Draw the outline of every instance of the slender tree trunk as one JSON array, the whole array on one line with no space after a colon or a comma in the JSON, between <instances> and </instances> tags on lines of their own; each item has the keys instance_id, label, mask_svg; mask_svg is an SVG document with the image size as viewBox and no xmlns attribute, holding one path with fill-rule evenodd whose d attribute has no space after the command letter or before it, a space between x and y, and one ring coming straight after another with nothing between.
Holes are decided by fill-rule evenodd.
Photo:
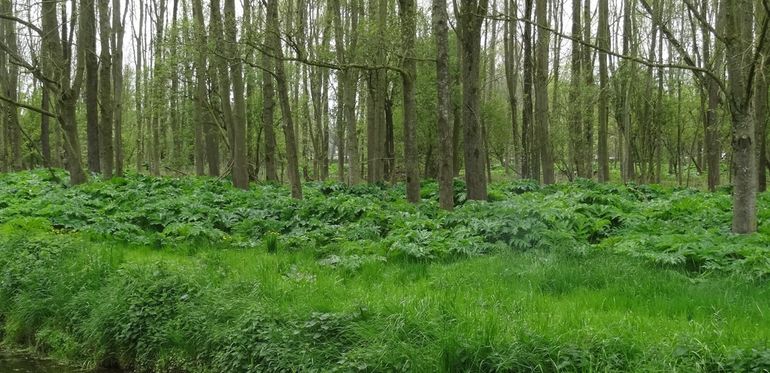
<instances>
[{"instance_id":1,"label":"slender tree trunk","mask_svg":"<svg viewBox=\"0 0 770 373\"><path fill-rule=\"evenodd\" d=\"M549 129L548 94L547 88L548 74L549 33L541 29L538 32L538 41L536 49L535 81L534 82L536 99L535 102L535 115L537 131L537 142L539 149L544 184L551 184L555 182L554 167L553 159L550 142ZM537 0L537 23L542 26L548 27L546 0Z\"/></svg>"},{"instance_id":2,"label":"slender tree trunk","mask_svg":"<svg viewBox=\"0 0 770 373\"><path fill-rule=\"evenodd\" d=\"M599 71L600 89L598 103L598 173L598 178L599 182L609 182L609 162L608 139L609 107L609 93L608 60L607 53L603 51L610 49L608 13L608 0L599 0L598 23L598 44L601 50L599 52Z\"/></svg>"},{"instance_id":3,"label":"slender tree trunk","mask_svg":"<svg viewBox=\"0 0 770 373\"><path fill-rule=\"evenodd\" d=\"M98 63L96 51L96 17L94 0L82 0L80 9L81 15L80 17L84 33L78 36L82 40L86 61L85 103L87 130L87 158L89 171L97 173L101 172L100 152L99 115L98 97L99 91L99 82Z\"/></svg>"},{"instance_id":4,"label":"slender tree trunk","mask_svg":"<svg viewBox=\"0 0 770 373\"><path fill-rule=\"evenodd\" d=\"M41 115L41 145L44 167L53 167L54 163L52 160L52 155L50 139L50 132L49 115ZM42 84L41 110L50 111L50 91Z\"/></svg>"},{"instance_id":5,"label":"slender tree trunk","mask_svg":"<svg viewBox=\"0 0 770 373\"><path fill-rule=\"evenodd\" d=\"M523 38L524 46L523 73L523 96L522 119L522 151L521 164L523 177L538 180L539 178L539 166L535 166L535 160L532 155L535 148L532 143L533 113L533 67L534 63L533 58L532 41L533 37L532 32L532 26L530 22L526 22L524 26L524 34ZM532 20L533 0L525 0L525 20Z\"/></svg>"},{"instance_id":6,"label":"slender tree trunk","mask_svg":"<svg viewBox=\"0 0 770 373\"><path fill-rule=\"evenodd\" d=\"M268 0L267 5L267 12L268 30L267 37L270 42L268 44L271 51L276 57L274 68L280 103L283 119L282 124L286 146L286 153L288 164L288 174L292 192L292 197L296 199L302 199L302 189L299 171L297 144L294 129L294 125L290 106L287 82L283 62L283 54L281 46L278 24L278 7L277 0Z\"/></svg>"},{"instance_id":7,"label":"slender tree trunk","mask_svg":"<svg viewBox=\"0 0 770 373\"><path fill-rule=\"evenodd\" d=\"M593 49L584 45L582 47L583 53L582 57L583 59L581 67L583 72L586 89L583 96L584 110L581 140L583 148L581 161L583 165L582 170L579 176L590 180L593 176L594 142L594 112L595 108L594 101L595 82L594 81L594 65L592 55ZM584 0L583 17L583 40L587 43L591 43L591 0Z\"/></svg>"},{"instance_id":8,"label":"slender tree trunk","mask_svg":"<svg viewBox=\"0 0 770 373\"><path fill-rule=\"evenodd\" d=\"M151 148L150 171L153 176L161 176L161 164L162 152L161 148L162 120L166 114L165 110L166 106L165 83L168 76L163 65L164 51L163 45L165 21L166 2L153 3L155 15L155 36L153 52L153 66L151 106L152 107L150 123L152 144Z\"/></svg>"},{"instance_id":9,"label":"slender tree trunk","mask_svg":"<svg viewBox=\"0 0 770 373\"><path fill-rule=\"evenodd\" d=\"M420 180L416 138L417 127L416 88L415 82L417 75L416 62L413 58L415 45L417 13L415 0L399 0L399 11L401 20L402 42L406 56L403 60L402 67L405 73L402 73L403 101L404 139L407 192L407 200L413 203L420 202Z\"/></svg>"},{"instance_id":10,"label":"slender tree trunk","mask_svg":"<svg viewBox=\"0 0 770 373\"><path fill-rule=\"evenodd\" d=\"M517 94L518 84L518 78L519 58L516 45L518 28L516 23L510 20L517 17L517 0L505 0L505 13L509 19L505 22L504 37L504 58L506 81L510 109L512 138L512 152L510 152L511 164L511 169L520 171L519 166L520 162L521 148L517 118L518 106Z\"/></svg>"},{"instance_id":11,"label":"slender tree trunk","mask_svg":"<svg viewBox=\"0 0 770 373\"><path fill-rule=\"evenodd\" d=\"M451 122L451 98L449 68L449 61L448 20L446 0L433 0L432 16L433 30L435 37L437 56L436 64L437 110L437 131L439 139L439 201L441 209L452 210L454 206L453 173L453 131Z\"/></svg>"},{"instance_id":12,"label":"slender tree trunk","mask_svg":"<svg viewBox=\"0 0 770 373\"><path fill-rule=\"evenodd\" d=\"M196 51L194 63L195 77L195 103L194 107L195 119L195 163L196 175L201 176L205 174L205 162L206 164L208 130L212 125L208 109L207 99L206 72L206 45L207 45L203 11L201 0L192 0L192 5Z\"/></svg>"},{"instance_id":13,"label":"slender tree trunk","mask_svg":"<svg viewBox=\"0 0 770 373\"><path fill-rule=\"evenodd\" d=\"M576 170L578 176L584 176L583 163L582 165L584 151L582 138L583 130L583 114L584 108L579 104L575 104L580 102L583 93L582 86L583 71L582 66L583 61L582 54L582 47L579 42L582 38L581 12L582 10L581 0L572 0L572 32L571 69L569 100L573 104L569 106L570 114L570 130L569 161L570 181Z\"/></svg>"},{"instance_id":14,"label":"slender tree trunk","mask_svg":"<svg viewBox=\"0 0 770 373\"><path fill-rule=\"evenodd\" d=\"M99 16L100 42L99 87L99 109L101 116L99 124L99 150L101 170L105 179L112 179L114 168L114 157L112 133L114 106L113 108L112 67L112 58L109 44L111 33L109 9L109 0L98 0Z\"/></svg>"},{"instance_id":15,"label":"slender tree trunk","mask_svg":"<svg viewBox=\"0 0 770 373\"><path fill-rule=\"evenodd\" d=\"M135 63L136 67L135 80L135 99L136 113L135 115L136 119L135 164L137 173L142 173L144 160L143 123L144 120L143 103L144 96L142 87L143 67L143 53L142 42L144 38L143 33L144 27L139 27L139 33L135 37L135 41L134 45L136 58ZM139 25L144 25L144 5L143 0L139 0Z\"/></svg>"},{"instance_id":16,"label":"slender tree trunk","mask_svg":"<svg viewBox=\"0 0 770 373\"><path fill-rule=\"evenodd\" d=\"M232 144L233 150L233 169L232 180L235 187L243 189L248 189L248 169L246 139L246 116L245 93L242 64L240 61L240 53L236 43L237 41L237 28L235 14L235 0L225 0L224 6L225 24L227 39L229 47L230 71L233 89L233 140Z\"/></svg>"},{"instance_id":17,"label":"slender tree trunk","mask_svg":"<svg viewBox=\"0 0 770 373\"><path fill-rule=\"evenodd\" d=\"M5 134L6 140L10 154L5 155L9 158L9 163L13 171L19 171L23 169L23 162L21 150L22 146L22 137L18 109L16 105L9 103L3 103L5 114ZM0 69L0 74L5 75L3 81L0 85L4 86L4 96L14 101L18 100L18 93L19 71L17 64L10 61L6 61L7 56L4 52L3 61L6 66ZM18 54L18 47L16 29L16 24L9 20L2 20L0 23L0 30L2 30L4 24L4 32L0 33L0 37L12 53ZM12 16L14 15L14 8L13 3L9 0L3 0L2 5L3 13ZM0 142L0 146L4 147L7 145ZM0 131L3 131L2 125Z\"/></svg>"},{"instance_id":18,"label":"slender tree trunk","mask_svg":"<svg viewBox=\"0 0 770 373\"><path fill-rule=\"evenodd\" d=\"M112 58L112 69L114 85L114 101L113 105L114 113L113 117L114 121L114 132L115 174L118 176L123 176L124 170L124 160L122 134L123 94L123 57L124 19L125 15L130 4L130 0L126 0L126 7L121 17L120 4L121 0L112 0L112 47L113 51Z\"/></svg>"}]
</instances>

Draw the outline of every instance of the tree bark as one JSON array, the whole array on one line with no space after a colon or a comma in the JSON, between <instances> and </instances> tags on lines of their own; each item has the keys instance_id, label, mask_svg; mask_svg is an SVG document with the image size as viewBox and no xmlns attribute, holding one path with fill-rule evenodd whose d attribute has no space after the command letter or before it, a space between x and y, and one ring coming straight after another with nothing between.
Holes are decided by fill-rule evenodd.
<instances>
[{"instance_id":1,"label":"tree bark","mask_svg":"<svg viewBox=\"0 0 770 373\"><path fill-rule=\"evenodd\" d=\"M437 131L439 139L439 202L441 209L452 210L454 206L453 173L453 131L451 118L451 99L449 69L448 23L447 6L446 0L433 0L432 16L433 30L436 44L437 58L436 62L437 114Z\"/></svg>"},{"instance_id":2,"label":"tree bark","mask_svg":"<svg viewBox=\"0 0 770 373\"><path fill-rule=\"evenodd\" d=\"M302 189L299 171L297 144L294 129L294 125L290 105L287 82L283 62L283 52L281 46L278 24L278 7L277 0L268 0L267 5L267 18L268 26L267 37L269 41L268 45L272 54L276 56L274 68L280 103L283 120L282 123L286 146L286 154L288 165L288 175L292 191L292 197L295 199L302 199Z\"/></svg>"},{"instance_id":3,"label":"tree bark","mask_svg":"<svg viewBox=\"0 0 770 373\"><path fill-rule=\"evenodd\" d=\"M524 46L523 69L523 93L521 142L522 144L522 155L521 159L522 175L525 178L539 180L539 167L533 155L536 148L533 145L533 91L533 65L534 67L532 44L532 23L526 22L524 26L524 33L523 40ZM532 17L533 3L534 0L526 0L525 5L525 19L529 21Z\"/></svg>"},{"instance_id":4,"label":"tree bark","mask_svg":"<svg viewBox=\"0 0 770 373\"><path fill-rule=\"evenodd\" d=\"M113 7L112 14L112 69L114 85L114 100L113 107L114 131L115 175L121 177L124 172L124 162L122 134L122 130L123 122L122 118L123 110L123 47L125 15L130 4L130 0L126 0L126 7L121 17L120 4L121 0L112 0Z\"/></svg>"},{"instance_id":5,"label":"tree bark","mask_svg":"<svg viewBox=\"0 0 770 373\"><path fill-rule=\"evenodd\" d=\"M461 46L461 67L463 98L462 116L463 120L465 173L468 200L487 200L487 183L484 163L485 159L480 122L480 48L481 26L483 19L487 12L488 0L461 0L458 18L458 29Z\"/></svg>"},{"instance_id":6,"label":"tree bark","mask_svg":"<svg viewBox=\"0 0 770 373\"><path fill-rule=\"evenodd\" d=\"M407 201L414 203L420 202L420 180L416 138L417 117L416 102L416 80L417 72L414 54L416 31L416 0L399 0L399 7L401 22L402 42L405 54L402 65L403 105L404 140L407 192Z\"/></svg>"},{"instance_id":7,"label":"tree bark","mask_svg":"<svg viewBox=\"0 0 770 373\"><path fill-rule=\"evenodd\" d=\"M99 71L96 49L96 17L94 0L81 0L80 18L81 26L83 33L78 35L82 42L82 47L85 53L86 64L85 97L85 103L87 131L87 158L89 171L96 173L101 173L100 146L98 93L99 95Z\"/></svg>"},{"instance_id":8,"label":"tree bark","mask_svg":"<svg viewBox=\"0 0 770 373\"><path fill-rule=\"evenodd\" d=\"M243 69L240 60L240 54L237 44L237 28L235 14L235 0L225 0L224 6L225 24L225 31L229 47L230 69L231 78L233 89L233 121L232 125L233 135L233 169L232 180L235 187L243 189L248 189L248 168L246 142L246 119L245 88L243 78Z\"/></svg>"},{"instance_id":9,"label":"tree bark","mask_svg":"<svg viewBox=\"0 0 770 373\"><path fill-rule=\"evenodd\" d=\"M113 105L112 70L112 58L109 44L111 33L109 9L109 0L98 0L99 16L100 42L99 87L99 109L101 116L99 124L99 150L101 170L104 178L108 179L112 178L114 169L114 157L112 133L113 125L113 115L114 109Z\"/></svg>"},{"instance_id":10,"label":"tree bark","mask_svg":"<svg viewBox=\"0 0 770 373\"><path fill-rule=\"evenodd\" d=\"M534 82L536 99L535 102L535 115L537 131L537 143L539 148L543 179L543 184L551 184L555 182L554 167L549 134L548 90L547 92L548 70L549 33L541 29L538 32L538 42L536 48L535 80ZM540 26L548 27L546 0L537 0L536 14L537 22Z\"/></svg>"},{"instance_id":11,"label":"tree bark","mask_svg":"<svg viewBox=\"0 0 770 373\"><path fill-rule=\"evenodd\" d=\"M599 56L599 71L600 89L598 103L598 142L597 146L598 158L598 178L599 182L609 182L609 162L608 139L609 107L609 92L608 61L607 53L603 51L610 49L608 10L608 0L599 0L598 21L598 46L600 47Z\"/></svg>"},{"instance_id":12,"label":"tree bark","mask_svg":"<svg viewBox=\"0 0 770 373\"><path fill-rule=\"evenodd\" d=\"M733 132L732 139L734 176L733 199L733 213L732 232L741 234L752 233L757 230L757 177L755 143L755 125L752 106L751 71L754 63L752 46L753 34L753 8L751 0L724 1L725 38L727 53L727 62L729 101Z\"/></svg>"}]
</instances>

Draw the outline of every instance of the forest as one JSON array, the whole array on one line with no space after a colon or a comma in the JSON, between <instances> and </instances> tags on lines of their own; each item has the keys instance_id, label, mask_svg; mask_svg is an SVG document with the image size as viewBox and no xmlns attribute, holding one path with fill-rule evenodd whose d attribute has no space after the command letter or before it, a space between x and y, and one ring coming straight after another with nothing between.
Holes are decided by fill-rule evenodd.
<instances>
[{"instance_id":1,"label":"forest","mask_svg":"<svg viewBox=\"0 0 770 373\"><path fill-rule=\"evenodd\" d=\"M770 2L765 0L0 0L0 370L31 372L82 369L97 372L394 372L557 372L630 371L765 372L770 371L770 195L767 190L770 77Z\"/></svg>"}]
</instances>

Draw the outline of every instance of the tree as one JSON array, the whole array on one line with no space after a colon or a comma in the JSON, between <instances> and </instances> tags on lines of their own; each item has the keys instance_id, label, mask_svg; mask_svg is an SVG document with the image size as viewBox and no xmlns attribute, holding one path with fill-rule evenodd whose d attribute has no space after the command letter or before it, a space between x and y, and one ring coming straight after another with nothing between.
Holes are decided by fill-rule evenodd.
<instances>
[{"instance_id":1,"label":"tree","mask_svg":"<svg viewBox=\"0 0 770 373\"><path fill-rule=\"evenodd\" d=\"M248 168L246 142L246 120L245 87L243 79L243 73L240 53L237 47L237 28L235 16L235 4L234 0L225 0L224 8L225 22L225 33L227 38L228 52L228 57L230 61L230 71L233 90L233 122L232 122L233 171L232 178L234 186L243 189L248 189Z\"/></svg>"},{"instance_id":2,"label":"tree","mask_svg":"<svg viewBox=\"0 0 770 373\"><path fill-rule=\"evenodd\" d=\"M468 199L477 200L487 200L487 183L484 164L485 160L479 117L480 109L480 89L479 85L480 75L480 51L481 25L487 10L488 0L461 0L460 9L456 12L458 19L458 30L461 47L461 69L463 96L462 119L463 117L465 175Z\"/></svg>"},{"instance_id":3,"label":"tree","mask_svg":"<svg viewBox=\"0 0 770 373\"><path fill-rule=\"evenodd\" d=\"M284 64L278 24L278 7L277 0L267 0L267 45L271 55L275 56L274 65L274 73L279 97L279 101L283 118L282 123L286 147L286 155L288 163L288 169L287 171L292 191L292 197L296 199L302 199L302 189L299 171L297 145L292 114Z\"/></svg>"},{"instance_id":4,"label":"tree","mask_svg":"<svg viewBox=\"0 0 770 373\"><path fill-rule=\"evenodd\" d=\"M112 69L114 85L114 103L113 107L114 111L113 117L114 121L114 132L115 172L116 176L122 176L124 172L123 137L123 81L124 77L123 70L123 47L125 16L128 12L128 8L130 4L130 0L125 1L126 7L121 18L120 5L120 0L112 0L112 51Z\"/></svg>"},{"instance_id":5,"label":"tree","mask_svg":"<svg viewBox=\"0 0 770 373\"><path fill-rule=\"evenodd\" d=\"M599 50L599 74L600 86L598 102L598 142L597 147L598 157L598 180L601 182L609 182L609 162L608 139L609 105L609 90L608 59L606 51L610 49L608 10L608 0L599 0L598 8L598 36L597 38Z\"/></svg>"},{"instance_id":6,"label":"tree","mask_svg":"<svg viewBox=\"0 0 770 373\"><path fill-rule=\"evenodd\" d=\"M414 56L414 48L416 32L416 0L399 0L399 9L401 21L402 41L405 56L402 63L403 109L405 156L407 187L407 200L413 203L419 202L420 197L420 181L418 159L416 144L416 110L415 83L417 72Z\"/></svg>"},{"instance_id":7,"label":"tree","mask_svg":"<svg viewBox=\"0 0 770 373\"><path fill-rule=\"evenodd\" d=\"M722 3L725 26L724 33L727 55L728 89L728 104L732 120L733 135L732 142L734 167L733 212L732 230L736 233L751 233L757 230L756 206L757 178L755 143L755 123L752 110L753 81L756 73L756 63L753 51L753 5L751 0L727 0ZM762 24L763 34L767 28L767 20ZM763 36L760 40L760 47L765 41Z\"/></svg>"},{"instance_id":8,"label":"tree","mask_svg":"<svg viewBox=\"0 0 770 373\"><path fill-rule=\"evenodd\" d=\"M113 177L114 157L112 133L114 116L112 77L112 58L110 48L111 29L110 25L109 0L98 0L100 37L99 90L99 111L101 115L101 119L99 123L99 154L101 170L105 179L109 179Z\"/></svg>"},{"instance_id":9,"label":"tree","mask_svg":"<svg viewBox=\"0 0 770 373\"><path fill-rule=\"evenodd\" d=\"M63 144L65 152L67 170L69 171L71 184L75 185L87 182L88 178L82 167L80 147L76 117L76 106L83 80L84 60L85 49L82 43L78 52L74 55L70 42L71 34L66 33L67 27L62 28L62 35L59 34L59 22L57 18L57 2L52 0L46 0L41 3L42 17L42 37L43 49L46 53L41 56L41 68L36 74L40 79L45 81L45 86L56 99L56 116L62 129L64 140ZM71 4L72 13L76 15L77 4L74 0ZM72 77L72 63L71 58L76 55L74 74ZM82 21L79 32L85 34ZM63 22L68 21L63 16Z\"/></svg>"},{"instance_id":10,"label":"tree","mask_svg":"<svg viewBox=\"0 0 770 373\"><path fill-rule=\"evenodd\" d=\"M98 103L99 85L98 62L96 48L96 21L95 4L94 0L82 0L81 5L80 13L81 31L79 34L86 61L85 94L85 101L87 132L87 155L88 167L91 172L97 173L101 172L99 121L99 108Z\"/></svg>"},{"instance_id":11,"label":"tree","mask_svg":"<svg viewBox=\"0 0 770 373\"><path fill-rule=\"evenodd\" d=\"M451 114L450 107L451 106L448 45L448 21L446 0L433 0L432 9L432 21L437 53L436 65L437 105L437 122L439 141L439 200L441 208L452 211L454 204L453 178L454 174L452 160L453 162L453 130L450 118Z\"/></svg>"},{"instance_id":12,"label":"tree","mask_svg":"<svg viewBox=\"0 0 770 373\"><path fill-rule=\"evenodd\" d=\"M9 159L8 163L13 171L18 171L23 168L21 151L21 142L22 144L18 110L17 105L10 103L6 103L3 105L5 128L0 125L0 131L5 131L5 143L0 142L0 146L2 146L5 157ZM12 101L18 100L18 91L19 69L16 63L4 56L0 62L0 84L3 88L3 95ZM0 23L0 29L5 31L0 32L0 36L4 41L9 50L9 54L18 53L18 47L16 30L16 26L11 20L2 20ZM13 16L14 13L13 4L10 0L2 0L1 6L3 13ZM9 153L6 153L5 146L7 146Z\"/></svg>"},{"instance_id":13,"label":"tree","mask_svg":"<svg viewBox=\"0 0 770 373\"><path fill-rule=\"evenodd\" d=\"M522 151L519 135L519 128L517 120L518 108L517 90L519 85L518 80L519 58L516 44L517 38L517 25L512 20L517 18L517 0L504 0L505 4L504 8L507 19L504 24L504 60L507 92L510 109L511 122L512 144L513 151L511 153L512 163L511 168L515 170L519 164Z\"/></svg>"},{"instance_id":14,"label":"tree","mask_svg":"<svg viewBox=\"0 0 770 373\"><path fill-rule=\"evenodd\" d=\"M542 167L543 183L548 184L555 183L554 167L549 134L548 90L547 92L548 72L549 33L541 28L538 32L538 40L535 52L536 56L534 88L535 92L535 115L537 140L540 156L540 162ZM536 15L538 25L542 27L548 27L546 0L537 0Z\"/></svg>"}]
</instances>

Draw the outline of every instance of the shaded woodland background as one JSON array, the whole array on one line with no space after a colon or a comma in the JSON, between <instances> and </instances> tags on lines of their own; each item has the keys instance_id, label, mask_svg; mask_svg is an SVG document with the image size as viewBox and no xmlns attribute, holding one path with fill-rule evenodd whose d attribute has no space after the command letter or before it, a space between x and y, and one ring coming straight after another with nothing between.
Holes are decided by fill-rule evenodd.
<instances>
[{"instance_id":1,"label":"shaded woodland background","mask_svg":"<svg viewBox=\"0 0 770 373\"><path fill-rule=\"evenodd\" d=\"M84 183L92 173L108 178L134 172L171 176L196 175L230 177L235 187L245 188L254 180L289 183L295 198L302 198L303 180L336 180L347 183L407 182L407 200L418 202L421 179L439 179L442 207L452 209L452 178L464 176L469 199L487 199L487 183L498 178L530 178L546 184L579 178L640 183L670 182L708 187L733 186L733 231L741 233L756 231L756 193L766 189L768 84L768 3L763 0L460 0L456 1L376 0L210 0L76 0L58 1L0 0L0 81L4 114L0 123L0 172L40 167L66 167L72 184Z\"/></svg>"}]
</instances>

